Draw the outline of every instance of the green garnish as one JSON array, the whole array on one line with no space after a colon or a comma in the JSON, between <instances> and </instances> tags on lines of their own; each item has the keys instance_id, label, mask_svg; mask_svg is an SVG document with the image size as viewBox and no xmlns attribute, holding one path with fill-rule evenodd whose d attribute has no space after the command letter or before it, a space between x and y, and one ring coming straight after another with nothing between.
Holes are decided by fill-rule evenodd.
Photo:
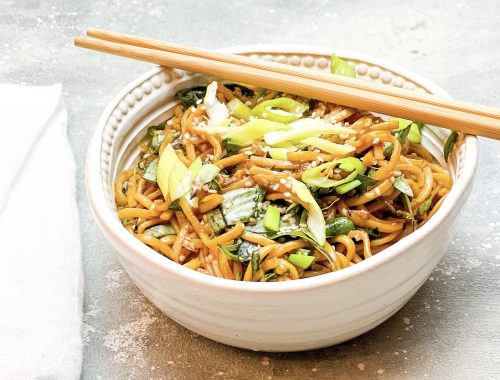
<instances>
[{"instance_id":1,"label":"green garnish","mask_svg":"<svg viewBox=\"0 0 500 380\"><path fill-rule=\"evenodd\" d=\"M384 149L383 153L386 158L391 156L393 152L394 148L394 145L390 142L384 142Z\"/></svg>"},{"instance_id":2,"label":"green garnish","mask_svg":"<svg viewBox=\"0 0 500 380\"><path fill-rule=\"evenodd\" d=\"M303 269L307 269L313 262L316 258L313 256L307 256L299 254L290 254L288 257L288 261L294 265Z\"/></svg>"},{"instance_id":3,"label":"green garnish","mask_svg":"<svg viewBox=\"0 0 500 380\"><path fill-rule=\"evenodd\" d=\"M351 66L344 60L340 58L335 55L331 55L331 63L330 67L331 73L335 74L349 77L354 78L356 78L356 74L354 68Z\"/></svg>"},{"instance_id":4,"label":"green garnish","mask_svg":"<svg viewBox=\"0 0 500 380\"><path fill-rule=\"evenodd\" d=\"M176 97L182 101L186 107L195 106L198 102L203 100L206 94L206 90L207 86L196 86L181 90L176 93Z\"/></svg>"},{"instance_id":5,"label":"green garnish","mask_svg":"<svg viewBox=\"0 0 500 380\"><path fill-rule=\"evenodd\" d=\"M217 235L219 233L225 228L227 227L227 224L221 211L218 207L208 213L207 214L208 221L213 233Z\"/></svg>"},{"instance_id":6,"label":"green garnish","mask_svg":"<svg viewBox=\"0 0 500 380\"><path fill-rule=\"evenodd\" d=\"M175 231L171 225L165 225L161 224L149 228L144 231L144 234L158 239L169 235L176 235Z\"/></svg>"},{"instance_id":7,"label":"green garnish","mask_svg":"<svg viewBox=\"0 0 500 380\"><path fill-rule=\"evenodd\" d=\"M240 100L237 98L233 98L232 100L227 103L227 108L228 108L231 115L239 119L243 119L246 121L248 121L252 115L252 112L250 108Z\"/></svg>"},{"instance_id":8,"label":"green garnish","mask_svg":"<svg viewBox=\"0 0 500 380\"><path fill-rule=\"evenodd\" d=\"M251 253L251 258L252 272L254 273L258 271L259 267L260 259L260 255L258 251Z\"/></svg>"},{"instance_id":9,"label":"green garnish","mask_svg":"<svg viewBox=\"0 0 500 380\"><path fill-rule=\"evenodd\" d=\"M289 123L297 120L301 118L304 112L308 110L308 105L300 103L292 99L284 97L264 101L260 103L251 110L252 114L257 117L281 123Z\"/></svg>"},{"instance_id":10,"label":"green garnish","mask_svg":"<svg viewBox=\"0 0 500 380\"><path fill-rule=\"evenodd\" d=\"M279 231L280 227L280 213L277 207L273 206L274 205L269 205L267 208L266 213L264 219L264 226L268 229L272 231Z\"/></svg>"},{"instance_id":11,"label":"green garnish","mask_svg":"<svg viewBox=\"0 0 500 380\"><path fill-rule=\"evenodd\" d=\"M257 209L257 204L262 201L265 194L264 190L257 186L253 188L244 188L232 190L223 194L224 200L221 205L223 215L227 225L233 225L239 222L247 222L252 217L254 217Z\"/></svg>"},{"instance_id":12,"label":"green garnish","mask_svg":"<svg viewBox=\"0 0 500 380\"><path fill-rule=\"evenodd\" d=\"M346 234L351 231L355 229L354 223L350 219L346 217L338 217L333 219L326 222L326 237L328 238L340 235Z\"/></svg>"},{"instance_id":13,"label":"green garnish","mask_svg":"<svg viewBox=\"0 0 500 380\"><path fill-rule=\"evenodd\" d=\"M458 138L458 132L454 131L448 136L448 137L444 145L444 158L447 163L448 161L449 155L451 152Z\"/></svg>"},{"instance_id":14,"label":"green garnish","mask_svg":"<svg viewBox=\"0 0 500 380\"><path fill-rule=\"evenodd\" d=\"M405 180L403 176L397 176L395 179L393 186L404 194L408 196L413 197L413 192L407 181Z\"/></svg>"},{"instance_id":15,"label":"green garnish","mask_svg":"<svg viewBox=\"0 0 500 380\"><path fill-rule=\"evenodd\" d=\"M158 161L160 160L153 160L148 163L148 164L144 173L142 177L143 178L151 182L156 183L157 179Z\"/></svg>"},{"instance_id":16,"label":"green garnish","mask_svg":"<svg viewBox=\"0 0 500 380\"><path fill-rule=\"evenodd\" d=\"M433 197L432 196L428 198L419 206L419 207L417 211L418 213L418 215L422 216L426 214L432 204Z\"/></svg>"},{"instance_id":17,"label":"green garnish","mask_svg":"<svg viewBox=\"0 0 500 380\"><path fill-rule=\"evenodd\" d=\"M356 180L346 183L335 188L336 192L339 194L343 194L347 193L352 190L361 185L362 185L362 182L356 179Z\"/></svg>"}]
</instances>

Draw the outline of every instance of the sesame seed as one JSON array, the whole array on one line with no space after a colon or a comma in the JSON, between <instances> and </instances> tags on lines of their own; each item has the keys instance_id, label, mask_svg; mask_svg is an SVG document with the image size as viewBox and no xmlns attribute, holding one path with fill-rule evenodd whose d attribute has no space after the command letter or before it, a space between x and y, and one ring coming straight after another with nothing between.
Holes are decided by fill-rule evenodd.
<instances>
[{"instance_id":1,"label":"sesame seed","mask_svg":"<svg viewBox=\"0 0 500 380\"><path fill-rule=\"evenodd\" d=\"M344 209L344 211L343 209L341 213L345 216L349 215L348 214L348 210L346 209Z\"/></svg>"},{"instance_id":2,"label":"sesame seed","mask_svg":"<svg viewBox=\"0 0 500 380\"><path fill-rule=\"evenodd\" d=\"M248 187L252 186L252 182L250 181L245 181L244 184L247 188Z\"/></svg>"},{"instance_id":3,"label":"sesame seed","mask_svg":"<svg viewBox=\"0 0 500 380\"><path fill-rule=\"evenodd\" d=\"M283 178L282 177L279 181L280 183L284 185L286 182L287 181Z\"/></svg>"},{"instance_id":4,"label":"sesame seed","mask_svg":"<svg viewBox=\"0 0 500 380\"><path fill-rule=\"evenodd\" d=\"M279 189L279 185L277 184L275 184L272 188L273 191L277 191Z\"/></svg>"},{"instance_id":5,"label":"sesame seed","mask_svg":"<svg viewBox=\"0 0 500 380\"><path fill-rule=\"evenodd\" d=\"M317 166L317 162L316 161L312 161L314 162L311 162L310 166L314 168L315 167Z\"/></svg>"},{"instance_id":6,"label":"sesame seed","mask_svg":"<svg viewBox=\"0 0 500 380\"><path fill-rule=\"evenodd\" d=\"M243 152L245 153L245 154L249 156L253 154L253 152L248 150Z\"/></svg>"},{"instance_id":7,"label":"sesame seed","mask_svg":"<svg viewBox=\"0 0 500 380\"><path fill-rule=\"evenodd\" d=\"M285 192L284 195L286 197L291 197L292 194L289 192Z\"/></svg>"},{"instance_id":8,"label":"sesame seed","mask_svg":"<svg viewBox=\"0 0 500 380\"><path fill-rule=\"evenodd\" d=\"M393 176L398 177L396 176L401 176L402 173L399 171L394 171L392 172Z\"/></svg>"},{"instance_id":9,"label":"sesame seed","mask_svg":"<svg viewBox=\"0 0 500 380\"><path fill-rule=\"evenodd\" d=\"M291 189L292 189L292 185L291 182L287 182L285 185L286 188Z\"/></svg>"},{"instance_id":10,"label":"sesame seed","mask_svg":"<svg viewBox=\"0 0 500 380\"><path fill-rule=\"evenodd\" d=\"M345 134L340 134L339 137L344 140L348 138L349 135Z\"/></svg>"},{"instance_id":11,"label":"sesame seed","mask_svg":"<svg viewBox=\"0 0 500 380\"><path fill-rule=\"evenodd\" d=\"M209 160L214 160L214 155L211 154L208 156Z\"/></svg>"},{"instance_id":12,"label":"sesame seed","mask_svg":"<svg viewBox=\"0 0 500 380\"><path fill-rule=\"evenodd\" d=\"M375 145L379 144L380 140L381 139L377 137L377 139L376 137L373 141L374 146Z\"/></svg>"},{"instance_id":13,"label":"sesame seed","mask_svg":"<svg viewBox=\"0 0 500 380\"><path fill-rule=\"evenodd\" d=\"M201 104L203 100L204 99L198 99L196 102L196 104Z\"/></svg>"},{"instance_id":14,"label":"sesame seed","mask_svg":"<svg viewBox=\"0 0 500 380\"><path fill-rule=\"evenodd\" d=\"M375 188L375 192L379 197L381 195L381 191L379 187L377 187Z\"/></svg>"},{"instance_id":15,"label":"sesame seed","mask_svg":"<svg viewBox=\"0 0 500 380\"><path fill-rule=\"evenodd\" d=\"M317 160L320 162L324 162L324 158L320 156L318 156Z\"/></svg>"},{"instance_id":16,"label":"sesame seed","mask_svg":"<svg viewBox=\"0 0 500 380\"><path fill-rule=\"evenodd\" d=\"M193 106L190 108L191 112L195 112L196 110L197 109Z\"/></svg>"},{"instance_id":17,"label":"sesame seed","mask_svg":"<svg viewBox=\"0 0 500 380\"><path fill-rule=\"evenodd\" d=\"M199 108L204 111L206 110L206 106L204 105L203 105Z\"/></svg>"},{"instance_id":18,"label":"sesame seed","mask_svg":"<svg viewBox=\"0 0 500 380\"><path fill-rule=\"evenodd\" d=\"M187 258L183 255L180 255L179 257L179 261L181 261L181 262L185 260Z\"/></svg>"},{"instance_id":19,"label":"sesame seed","mask_svg":"<svg viewBox=\"0 0 500 380\"><path fill-rule=\"evenodd\" d=\"M191 137L189 133L186 133L184 136L185 139L189 139Z\"/></svg>"},{"instance_id":20,"label":"sesame seed","mask_svg":"<svg viewBox=\"0 0 500 380\"><path fill-rule=\"evenodd\" d=\"M393 184L395 181L395 177L393 176L392 177L391 175L390 180Z\"/></svg>"},{"instance_id":21,"label":"sesame seed","mask_svg":"<svg viewBox=\"0 0 500 380\"><path fill-rule=\"evenodd\" d=\"M245 105L250 106L252 105L252 102L251 101L247 101L246 100Z\"/></svg>"},{"instance_id":22,"label":"sesame seed","mask_svg":"<svg viewBox=\"0 0 500 380\"><path fill-rule=\"evenodd\" d=\"M218 192L214 189L210 189L209 188L208 193L216 193Z\"/></svg>"},{"instance_id":23,"label":"sesame seed","mask_svg":"<svg viewBox=\"0 0 500 380\"><path fill-rule=\"evenodd\" d=\"M172 120L168 120L167 123L167 125L171 125L169 126L173 125L173 121Z\"/></svg>"},{"instance_id":24,"label":"sesame seed","mask_svg":"<svg viewBox=\"0 0 500 380\"><path fill-rule=\"evenodd\" d=\"M316 117L317 113L315 112L314 111L311 115L312 118Z\"/></svg>"}]
</instances>

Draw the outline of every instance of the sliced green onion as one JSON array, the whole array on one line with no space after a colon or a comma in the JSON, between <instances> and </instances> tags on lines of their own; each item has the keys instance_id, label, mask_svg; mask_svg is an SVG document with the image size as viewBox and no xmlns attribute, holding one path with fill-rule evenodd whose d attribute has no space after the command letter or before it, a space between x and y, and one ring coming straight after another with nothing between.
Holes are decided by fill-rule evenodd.
<instances>
[{"instance_id":1,"label":"sliced green onion","mask_svg":"<svg viewBox=\"0 0 500 380\"><path fill-rule=\"evenodd\" d=\"M240 126L232 127L225 133L223 134L222 138L227 141L227 143L243 147L249 145L253 142L262 138L266 134L274 131L289 130L290 127L282 123L261 119L255 119L257 120L252 120L245 124Z\"/></svg>"},{"instance_id":2,"label":"sliced green onion","mask_svg":"<svg viewBox=\"0 0 500 380\"><path fill-rule=\"evenodd\" d=\"M243 119L247 121L249 120L250 116L252 116L252 112L250 108L237 98L233 98L232 100L227 103L227 108L228 108L231 115L239 119Z\"/></svg>"},{"instance_id":3,"label":"sliced green onion","mask_svg":"<svg viewBox=\"0 0 500 380\"><path fill-rule=\"evenodd\" d=\"M319 137L310 137L301 141L301 143L312 146L319 149L332 154L341 155L345 155L355 151L356 148L350 145L346 144L338 144Z\"/></svg>"},{"instance_id":4,"label":"sliced green onion","mask_svg":"<svg viewBox=\"0 0 500 380\"><path fill-rule=\"evenodd\" d=\"M149 228L144 231L144 234L158 239L169 235L176 235L175 231L171 225L165 225L161 224Z\"/></svg>"},{"instance_id":5,"label":"sliced green onion","mask_svg":"<svg viewBox=\"0 0 500 380\"><path fill-rule=\"evenodd\" d=\"M339 194L344 194L354 189L362 184L361 181L357 180L355 180L350 182L349 182L339 186L335 188L336 192Z\"/></svg>"},{"instance_id":6,"label":"sliced green onion","mask_svg":"<svg viewBox=\"0 0 500 380\"><path fill-rule=\"evenodd\" d=\"M403 176L397 176L393 184L394 188L398 189L399 190L404 194L408 196L413 197L413 192L411 188Z\"/></svg>"},{"instance_id":7,"label":"sliced green onion","mask_svg":"<svg viewBox=\"0 0 500 380\"><path fill-rule=\"evenodd\" d=\"M419 207L417 211L419 213L417 214L422 216L426 214L430 207L432 203L433 198L432 196L428 198L419 206Z\"/></svg>"},{"instance_id":8,"label":"sliced green onion","mask_svg":"<svg viewBox=\"0 0 500 380\"><path fill-rule=\"evenodd\" d=\"M326 237L331 237L339 235L346 234L351 231L355 229L353 222L349 218L345 217L338 217L333 219L326 222Z\"/></svg>"},{"instance_id":9,"label":"sliced green onion","mask_svg":"<svg viewBox=\"0 0 500 380\"><path fill-rule=\"evenodd\" d=\"M204 184L212 181L217 175L220 171L219 167L213 164L204 164L198 173L194 178L195 182L200 182L198 183Z\"/></svg>"},{"instance_id":10,"label":"sliced green onion","mask_svg":"<svg viewBox=\"0 0 500 380\"><path fill-rule=\"evenodd\" d=\"M299 199L306 203L307 217L307 225L313 237L316 241L318 245L323 246L326 240L325 235L325 222L322 211L314 198L305 184L292 178L292 188L293 192L297 195Z\"/></svg>"},{"instance_id":11,"label":"sliced green onion","mask_svg":"<svg viewBox=\"0 0 500 380\"><path fill-rule=\"evenodd\" d=\"M283 131L275 131L264 134L264 140L268 145L275 146L285 142L298 143L307 138L324 134L352 134L357 132L349 128L339 127L327 122L321 120L310 118L305 118L289 124L289 127L293 130Z\"/></svg>"},{"instance_id":12,"label":"sliced green onion","mask_svg":"<svg viewBox=\"0 0 500 380\"><path fill-rule=\"evenodd\" d=\"M298 254L290 254L288 257L288 261L292 264L303 269L307 269L313 262L316 258L313 256L306 256Z\"/></svg>"},{"instance_id":13,"label":"sliced green onion","mask_svg":"<svg viewBox=\"0 0 500 380\"><path fill-rule=\"evenodd\" d=\"M266 211L264 219L264 225L267 229L278 232L280 228L280 212L277 207L273 206L274 205L269 205Z\"/></svg>"},{"instance_id":14,"label":"sliced green onion","mask_svg":"<svg viewBox=\"0 0 500 380\"><path fill-rule=\"evenodd\" d=\"M346 177L340 180L331 180L326 177L321 175L322 171L338 164L338 160L328 163L322 164L316 167L308 169L302 173L302 181L308 185L323 188L329 188L339 186L343 184L351 181L355 179L357 175L357 171L354 171Z\"/></svg>"},{"instance_id":15,"label":"sliced green onion","mask_svg":"<svg viewBox=\"0 0 500 380\"><path fill-rule=\"evenodd\" d=\"M252 109L252 114L260 118L282 123L289 123L301 118L304 112L308 109L308 105L300 103L292 99L284 97L272 99L260 103Z\"/></svg>"},{"instance_id":16,"label":"sliced green onion","mask_svg":"<svg viewBox=\"0 0 500 380\"><path fill-rule=\"evenodd\" d=\"M410 127L410 130L408 136L408 140L412 143L419 144L421 141L421 131L420 133L421 124L419 123L412 123Z\"/></svg>"},{"instance_id":17,"label":"sliced green onion","mask_svg":"<svg viewBox=\"0 0 500 380\"><path fill-rule=\"evenodd\" d=\"M271 157L272 158L278 160L287 160L287 155L290 150L286 148L270 148L269 150L269 154Z\"/></svg>"},{"instance_id":18,"label":"sliced green onion","mask_svg":"<svg viewBox=\"0 0 500 380\"><path fill-rule=\"evenodd\" d=\"M411 125L413 122L410 120L399 118L389 118L388 121L396 121L398 122L398 126L397 130L401 130Z\"/></svg>"},{"instance_id":19,"label":"sliced green onion","mask_svg":"<svg viewBox=\"0 0 500 380\"><path fill-rule=\"evenodd\" d=\"M444 158L447 163L448 161L449 155L451 152L458 138L458 133L455 131L451 133L447 139L444 146Z\"/></svg>"},{"instance_id":20,"label":"sliced green onion","mask_svg":"<svg viewBox=\"0 0 500 380\"><path fill-rule=\"evenodd\" d=\"M340 58L335 55L332 55L331 58L331 66L330 64L331 73L335 74L349 77L354 78L356 78L356 74L354 68L347 63L346 61Z\"/></svg>"},{"instance_id":21,"label":"sliced green onion","mask_svg":"<svg viewBox=\"0 0 500 380\"><path fill-rule=\"evenodd\" d=\"M143 178L151 182L156 183L157 179L158 163L159 160L153 160L148 163L148 164L144 173L142 177Z\"/></svg>"},{"instance_id":22,"label":"sliced green onion","mask_svg":"<svg viewBox=\"0 0 500 380\"><path fill-rule=\"evenodd\" d=\"M347 158L343 158L336 160L339 164L339 168L345 171L350 172L355 171L359 174L363 175L366 172L367 168L362 162L360 159L353 157L345 157Z\"/></svg>"}]
</instances>

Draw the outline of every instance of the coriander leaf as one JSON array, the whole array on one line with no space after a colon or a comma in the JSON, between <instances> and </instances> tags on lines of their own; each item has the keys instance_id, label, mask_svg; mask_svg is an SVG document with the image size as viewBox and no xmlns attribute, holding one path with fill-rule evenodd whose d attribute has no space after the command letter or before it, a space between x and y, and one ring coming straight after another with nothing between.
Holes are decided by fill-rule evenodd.
<instances>
[{"instance_id":1,"label":"coriander leaf","mask_svg":"<svg viewBox=\"0 0 500 380\"><path fill-rule=\"evenodd\" d=\"M206 94L206 90L207 86L203 85L200 85L181 90L176 93L176 97L182 101L186 107L195 106L199 100L203 101Z\"/></svg>"},{"instance_id":2,"label":"coriander leaf","mask_svg":"<svg viewBox=\"0 0 500 380\"><path fill-rule=\"evenodd\" d=\"M405 143L403 142L407 139L409 132L410 134L411 125L408 126L400 130L395 131L394 133L396 137L401 144Z\"/></svg>"},{"instance_id":3,"label":"coriander leaf","mask_svg":"<svg viewBox=\"0 0 500 380\"><path fill-rule=\"evenodd\" d=\"M357 187L357 191L358 190L360 194L364 193L371 189L377 182L377 180L365 175L358 174L356 177L356 180L360 181L361 185Z\"/></svg>"},{"instance_id":4,"label":"coriander leaf","mask_svg":"<svg viewBox=\"0 0 500 380\"><path fill-rule=\"evenodd\" d=\"M413 197L413 192L411 188L403 176L400 176L396 177L393 185L394 187L395 188L399 190L404 194L408 196Z\"/></svg>"},{"instance_id":5,"label":"coriander leaf","mask_svg":"<svg viewBox=\"0 0 500 380\"><path fill-rule=\"evenodd\" d=\"M426 214L430 207L432 203L433 197L431 196L422 203L419 207L417 212L419 213L417 214L422 216L422 215Z\"/></svg>"}]
</instances>

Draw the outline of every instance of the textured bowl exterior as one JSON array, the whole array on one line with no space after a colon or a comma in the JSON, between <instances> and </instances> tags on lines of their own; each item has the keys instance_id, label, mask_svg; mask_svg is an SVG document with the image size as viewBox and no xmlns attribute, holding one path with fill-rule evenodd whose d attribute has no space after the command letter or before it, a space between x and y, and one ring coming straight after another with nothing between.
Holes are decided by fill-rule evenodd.
<instances>
[{"instance_id":1,"label":"textured bowl exterior","mask_svg":"<svg viewBox=\"0 0 500 380\"><path fill-rule=\"evenodd\" d=\"M164 68L154 68L126 87L110 104L102 115L89 148L86 167L87 194L96 220L102 231L114 248L120 261L132 279L148 299L175 321L198 334L229 345L260 351L297 351L325 347L351 339L377 326L396 312L410 299L429 276L445 252L451 226L470 192L477 159L477 139L469 135L454 154L449 167L455 178L455 185L440 209L427 224L401 241L362 263L337 272L313 278L279 283L244 283L215 278L186 269L158 254L138 241L125 230L117 218L113 202L113 182L115 174L130 162L133 148L144 134L144 127L169 117L175 104L172 97L178 89L207 80L197 75ZM378 59L351 52L336 50L337 54L348 59L355 67L358 77L409 89L446 95L438 86L414 73ZM280 45L260 45L230 49L235 52L284 63L327 71L331 49L312 47ZM440 154L442 144L448 132L430 126L424 133L423 144L436 155Z\"/></svg>"}]
</instances>

